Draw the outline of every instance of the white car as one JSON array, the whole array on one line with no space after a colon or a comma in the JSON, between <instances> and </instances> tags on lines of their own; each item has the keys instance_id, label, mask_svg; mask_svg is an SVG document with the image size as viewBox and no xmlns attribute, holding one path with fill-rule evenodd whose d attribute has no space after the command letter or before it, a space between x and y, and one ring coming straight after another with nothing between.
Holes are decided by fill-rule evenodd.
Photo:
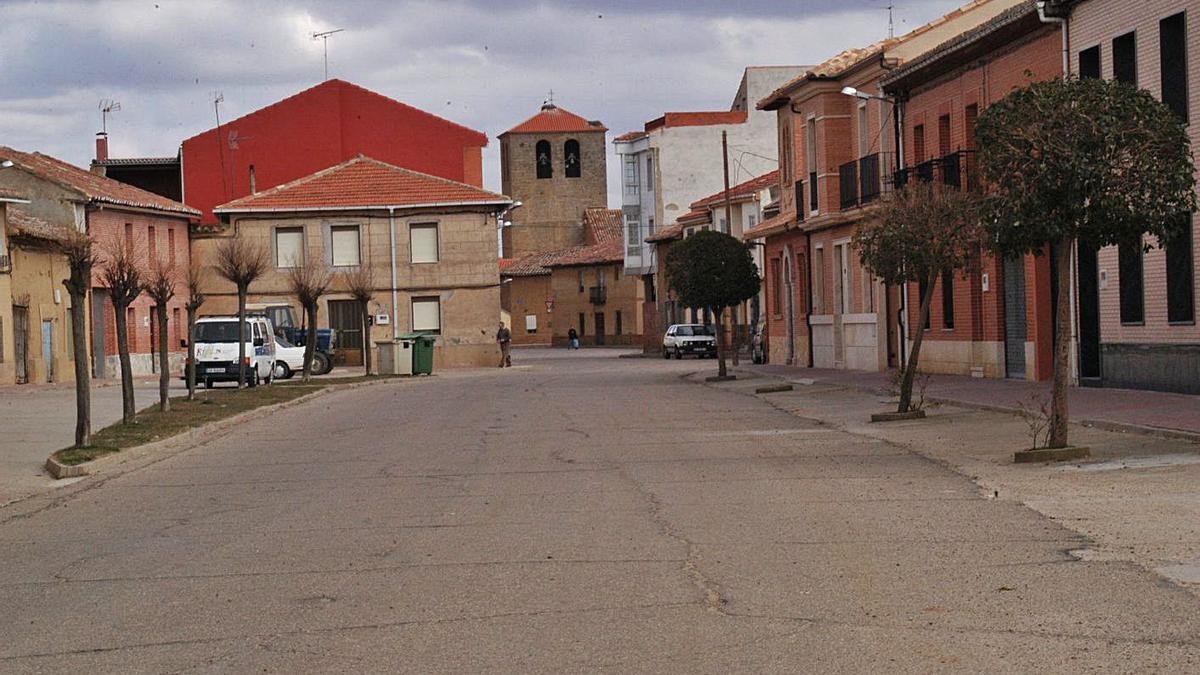
<instances>
[{"instance_id":1,"label":"white car","mask_svg":"<svg viewBox=\"0 0 1200 675\"><path fill-rule=\"evenodd\" d=\"M214 383L224 381L237 382L239 373L238 320L236 316L216 316L199 318L195 326L196 381L210 388ZM252 387L262 382L269 384L273 379L276 348L271 323L264 317L251 317L246 318L245 336L247 340L245 348L246 383Z\"/></svg>"},{"instance_id":2,"label":"white car","mask_svg":"<svg viewBox=\"0 0 1200 675\"><path fill-rule=\"evenodd\" d=\"M700 358L716 358L717 350L715 333L713 327L700 324L674 324L669 327L663 338L663 358L669 358L673 356L677 359L682 359L684 355L694 355Z\"/></svg>"},{"instance_id":3,"label":"white car","mask_svg":"<svg viewBox=\"0 0 1200 675\"><path fill-rule=\"evenodd\" d=\"M294 345L281 336L275 335L276 349L274 377L278 379L290 379L298 372L303 372L303 367L305 347Z\"/></svg>"}]
</instances>

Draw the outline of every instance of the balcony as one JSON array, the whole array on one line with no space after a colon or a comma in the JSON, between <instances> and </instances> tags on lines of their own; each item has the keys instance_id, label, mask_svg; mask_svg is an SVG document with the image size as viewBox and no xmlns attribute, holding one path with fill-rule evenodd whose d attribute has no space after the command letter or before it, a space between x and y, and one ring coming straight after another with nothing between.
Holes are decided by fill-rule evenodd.
<instances>
[{"instance_id":1,"label":"balcony","mask_svg":"<svg viewBox=\"0 0 1200 675\"><path fill-rule=\"evenodd\" d=\"M607 288L604 286L593 286L589 288L589 302L593 305L605 305L607 298Z\"/></svg>"},{"instance_id":2,"label":"balcony","mask_svg":"<svg viewBox=\"0 0 1200 675\"><path fill-rule=\"evenodd\" d=\"M978 187L977 176L975 169L973 150L961 150L896 171L893 183L898 190L912 180L929 183L934 182L956 190L967 189L973 190Z\"/></svg>"},{"instance_id":3,"label":"balcony","mask_svg":"<svg viewBox=\"0 0 1200 675\"><path fill-rule=\"evenodd\" d=\"M810 212L819 212L818 183L818 176L816 172L811 172L809 175L809 183L810 201L809 199Z\"/></svg>"},{"instance_id":4,"label":"balcony","mask_svg":"<svg viewBox=\"0 0 1200 675\"><path fill-rule=\"evenodd\" d=\"M844 210L867 204L879 198L890 186L883 181L881 171L881 163L886 160L885 153L876 153L842 165L839 169L840 185L840 207Z\"/></svg>"},{"instance_id":5,"label":"balcony","mask_svg":"<svg viewBox=\"0 0 1200 675\"><path fill-rule=\"evenodd\" d=\"M859 203L858 161L852 161L839 166L839 173L840 197L840 208L844 210L856 207Z\"/></svg>"},{"instance_id":6,"label":"balcony","mask_svg":"<svg viewBox=\"0 0 1200 675\"><path fill-rule=\"evenodd\" d=\"M795 200L797 221L802 222L804 219L804 205L806 194L805 189L805 185L803 181L796 181L794 185L794 196Z\"/></svg>"},{"instance_id":7,"label":"balcony","mask_svg":"<svg viewBox=\"0 0 1200 675\"><path fill-rule=\"evenodd\" d=\"M11 272L11 259L9 255L5 254L0 255L0 272Z\"/></svg>"}]
</instances>

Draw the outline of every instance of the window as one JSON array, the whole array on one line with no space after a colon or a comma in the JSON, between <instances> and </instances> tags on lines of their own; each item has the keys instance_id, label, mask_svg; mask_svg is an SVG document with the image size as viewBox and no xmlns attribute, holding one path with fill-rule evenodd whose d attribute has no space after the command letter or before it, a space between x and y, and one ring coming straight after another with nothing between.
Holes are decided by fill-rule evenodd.
<instances>
[{"instance_id":1,"label":"window","mask_svg":"<svg viewBox=\"0 0 1200 675\"><path fill-rule=\"evenodd\" d=\"M174 266L176 260L175 239L175 228L168 228L168 256L170 265Z\"/></svg>"},{"instance_id":2,"label":"window","mask_svg":"<svg viewBox=\"0 0 1200 675\"><path fill-rule=\"evenodd\" d=\"M585 290L585 285L584 272L581 268L577 273L578 288L578 292L583 293Z\"/></svg>"},{"instance_id":3,"label":"window","mask_svg":"<svg viewBox=\"0 0 1200 675\"><path fill-rule=\"evenodd\" d=\"M814 252L813 275L813 310L815 314L825 314L824 288L824 275L825 271L824 250L822 247L817 247Z\"/></svg>"},{"instance_id":4,"label":"window","mask_svg":"<svg viewBox=\"0 0 1200 675\"><path fill-rule=\"evenodd\" d=\"M1113 39L1112 44L1113 76L1115 80L1137 86L1138 80L1136 58L1136 40L1135 33L1131 32Z\"/></svg>"},{"instance_id":5,"label":"window","mask_svg":"<svg viewBox=\"0 0 1200 675\"><path fill-rule=\"evenodd\" d=\"M1088 49L1084 50L1079 53L1079 77L1083 79L1094 78L1101 78L1100 64L1101 56L1100 46L1097 45Z\"/></svg>"},{"instance_id":6,"label":"window","mask_svg":"<svg viewBox=\"0 0 1200 675\"><path fill-rule=\"evenodd\" d=\"M152 264L158 262L157 249L157 245L156 230L153 226L147 227L147 246L148 258Z\"/></svg>"},{"instance_id":7,"label":"window","mask_svg":"<svg viewBox=\"0 0 1200 675\"><path fill-rule=\"evenodd\" d=\"M304 262L304 233L302 227L281 227L275 229L275 267L280 268L288 268L302 266Z\"/></svg>"},{"instance_id":8,"label":"window","mask_svg":"<svg viewBox=\"0 0 1200 675\"><path fill-rule=\"evenodd\" d=\"M1188 226L1180 237L1166 246L1166 266L1168 321L1172 323L1194 323L1195 315L1193 232L1190 216L1185 215Z\"/></svg>"},{"instance_id":9,"label":"window","mask_svg":"<svg viewBox=\"0 0 1200 675\"><path fill-rule=\"evenodd\" d=\"M924 125L915 125L913 132L913 153L914 163L918 164L925 161L925 140Z\"/></svg>"},{"instance_id":10,"label":"window","mask_svg":"<svg viewBox=\"0 0 1200 675\"><path fill-rule=\"evenodd\" d=\"M858 104L857 113L858 153L858 157L864 157L868 155L870 151L870 146L868 118L866 103L867 102L863 101Z\"/></svg>"},{"instance_id":11,"label":"window","mask_svg":"<svg viewBox=\"0 0 1200 675\"><path fill-rule=\"evenodd\" d=\"M525 327L527 334L536 334L537 330L537 315L525 315Z\"/></svg>"},{"instance_id":12,"label":"window","mask_svg":"<svg viewBox=\"0 0 1200 675\"><path fill-rule=\"evenodd\" d=\"M579 178L581 175L581 164L580 145L578 141L574 139L569 139L564 144L564 170L567 178Z\"/></svg>"},{"instance_id":13,"label":"window","mask_svg":"<svg viewBox=\"0 0 1200 675\"><path fill-rule=\"evenodd\" d=\"M781 260L777 258L770 260L771 276L771 284L770 305L773 314L778 315L782 314L782 305L781 301L782 293L782 279Z\"/></svg>"},{"instance_id":14,"label":"window","mask_svg":"<svg viewBox=\"0 0 1200 675\"><path fill-rule=\"evenodd\" d=\"M938 140L939 148L939 156L944 157L950 154L951 150L951 119L949 115L944 115L939 118L938 124L939 128L939 136Z\"/></svg>"},{"instance_id":15,"label":"window","mask_svg":"<svg viewBox=\"0 0 1200 675\"><path fill-rule=\"evenodd\" d=\"M918 302L915 307L919 311L928 290L928 283L923 277L918 283ZM930 316L927 314L923 327L924 330L929 330L931 326Z\"/></svg>"},{"instance_id":16,"label":"window","mask_svg":"<svg viewBox=\"0 0 1200 675\"><path fill-rule=\"evenodd\" d=\"M720 232L725 233L729 232L727 220L724 216L720 216L718 223L718 228Z\"/></svg>"},{"instance_id":17,"label":"window","mask_svg":"<svg viewBox=\"0 0 1200 675\"><path fill-rule=\"evenodd\" d=\"M331 262L334 267L351 267L360 265L360 245L359 226L355 225L330 226L331 254Z\"/></svg>"},{"instance_id":18,"label":"window","mask_svg":"<svg viewBox=\"0 0 1200 675\"><path fill-rule=\"evenodd\" d=\"M1188 108L1187 57L1186 22L1185 13L1180 13L1166 18L1160 21L1160 66L1162 93L1162 101L1186 123L1189 119Z\"/></svg>"},{"instance_id":19,"label":"window","mask_svg":"<svg viewBox=\"0 0 1200 675\"><path fill-rule=\"evenodd\" d=\"M615 335L621 335L623 331L623 319L621 310L615 310Z\"/></svg>"},{"instance_id":20,"label":"window","mask_svg":"<svg viewBox=\"0 0 1200 675\"><path fill-rule=\"evenodd\" d=\"M648 229L650 233L655 233L655 221L654 217L648 217Z\"/></svg>"},{"instance_id":21,"label":"window","mask_svg":"<svg viewBox=\"0 0 1200 675\"><path fill-rule=\"evenodd\" d=\"M1141 324L1144 320L1143 244L1140 236L1132 241L1120 244L1118 254L1120 321L1124 324Z\"/></svg>"},{"instance_id":22,"label":"window","mask_svg":"<svg viewBox=\"0 0 1200 675\"><path fill-rule=\"evenodd\" d=\"M786 111L780 116L778 146L779 146L780 166L782 174L782 181L785 185L792 182L793 169L792 162L792 146L791 115Z\"/></svg>"},{"instance_id":23,"label":"window","mask_svg":"<svg viewBox=\"0 0 1200 675\"><path fill-rule=\"evenodd\" d=\"M441 328L440 315L440 299L436 297L416 297L411 300L412 330L425 332L440 333Z\"/></svg>"},{"instance_id":24,"label":"window","mask_svg":"<svg viewBox=\"0 0 1200 675\"><path fill-rule=\"evenodd\" d=\"M646 161L646 187L648 191L653 191L655 186L655 179L653 163L653 156L647 156Z\"/></svg>"},{"instance_id":25,"label":"window","mask_svg":"<svg viewBox=\"0 0 1200 675\"><path fill-rule=\"evenodd\" d=\"M954 271L951 269L944 269L941 276L942 280L942 301L943 323L944 329L951 330L954 328Z\"/></svg>"},{"instance_id":26,"label":"window","mask_svg":"<svg viewBox=\"0 0 1200 675\"><path fill-rule=\"evenodd\" d=\"M817 154L817 140L816 119L811 117L807 120L806 129L806 165L809 172L810 194L810 211L816 213L819 209L818 187Z\"/></svg>"},{"instance_id":27,"label":"window","mask_svg":"<svg viewBox=\"0 0 1200 675\"><path fill-rule=\"evenodd\" d=\"M964 144L967 150L975 150L975 131L979 108L977 104L967 105L964 112Z\"/></svg>"},{"instance_id":28,"label":"window","mask_svg":"<svg viewBox=\"0 0 1200 675\"><path fill-rule=\"evenodd\" d=\"M753 228L757 223L757 215L753 213L749 213L747 216L747 224L746 229Z\"/></svg>"},{"instance_id":29,"label":"window","mask_svg":"<svg viewBox=\"0 0 1200 675\"><path fill-rule=\"evenodd\" d=\"M410 254L412 263L435 263L439 261L439 240L438 225L434 223L415 223L410 225Z\"/></svg>"},{"instance_id":30,"label":"window","mask_svg":"<svg viewBox=\"0 0 1200 675\"><path fill-rule=\"evenodd\" d=\"M634 255L639 254L642 243L640 235L640 224L637 217L628 214L625 216L626 230L627 252Z\"/></svg>"},{"instance_id":31,"label":"window","mask_svg":"<svg viewBox=\"0 0 1200 675\"><path fill-rule=\"evenodd\" d=\"M133 246L133 227L131 223L125 223L124 226L125 240L125 244L128 250L132 250Z\"/></svg>"},{"instance_id":32,"label":"window","mask_svg":"<svg viewBox=\"0 0 1200 675\"><path fill-rule=\"evenodd\" d=\"M551 146L549 141L541 140L535 144L536 177L539 179L548 179L552 177L552 167Z\"/></svg>"},{"instance_id":33,"label":"window","mask_svg":"<svg viewBox=\"0 0 1200 675\"><path fill-rule=\"evenodd\" d=\"M624 164L624 180L625 194L631 196L637 196L640 192L639 188L638 173L638 162L636 157L626 157Z\"/></svg>"}]
</instances>

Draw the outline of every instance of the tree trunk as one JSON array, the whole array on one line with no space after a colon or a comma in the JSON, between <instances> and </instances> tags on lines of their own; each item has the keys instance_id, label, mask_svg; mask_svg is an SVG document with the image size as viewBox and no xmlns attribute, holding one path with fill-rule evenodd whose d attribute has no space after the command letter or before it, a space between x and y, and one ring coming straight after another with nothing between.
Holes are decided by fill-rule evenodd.
<instances>
[{"instance_id":1,"label":"tree trunk","mask_svg":"<svg viewBox=\"0 0 1200 675\"><path fill-rule=\"evenodd\" d=\"M119 358L121 372L123 423L127 424L135 422L135 405L131 362L129 350L127 318L127 305L119 306L114 304L114 315L117 338Z\"/></svg>"},{"instance_id":2,"label":"tree trunk","mask_svg":"<svg viewBox=\"0 0 1200 675\"><path fill-rule=\"evenodd\" d=\"M926 291L921 300L919 316L911 352L903 374L901 382L898 412L904 413L909 411L912 401L912 390L917 369L920 350L923 341L924 329L930 313L931 304L934 293L934 286L938 275L936 271L931 273L926 285Z\"/></svg>"},{"instance_id":3,"label":"tree trunk","mask_svg":"<svg viewBox=\"0 0 1200 675\"><path fill-rule=\"evenodd\" d=\"M365 301L362 305L362 328L365 375L369 377L372 373L371 366L371 348L369 314L369 308Z\"/></svg>"},{"instance_id":4,"label":"tree trunk","mask_svg":"<svg viewBox=\"0 0 1200 675\"><path fill-rule=\"evenodd\" d=\"M246 354L245 347L246 337L245 333L246 329L246 300L247 290L244 286L238 288L238 333L239 337L238 358L238 389L242 388L246 386Z\"/></svg>"},{"instance_id":5,"label":"tree trunk","mask_svg":"<svg viewBox=\"0 0 1200 675\"><path fill-rule=\"evenodd\" d=\"M727 376L726 358L725 349L725 313L724 308L716 308L716 323L718 367L718 377L723 378Z\"/></svg>"},{"instance_id":6,"label":"tree trunk","mask_svg":"<svg viewBox=\"0 0 1200 675\"><path fill-rule=\"evenodd\" d=\"M1068 446L1068 402L1067 389L1069 376L1070 308L1068 303L1070 282L1071 242L1068 238L1058 242L1054 253L1056 266L1057 286L1055 295L1056 307L1054 345L1054 359L1051 406L1051 414L1049 422L1048 448L1062 448Z\"/></svg>"},{"instance_id":7,"label":"tree trunk","mask_svg":"<svg viewBox=\"0 0 1200 675\"><path fill-rule=\"evenodd\" d=\"M169 365L168 339L167 335L168 321L167 308L165 304L157 305L157 318L159 338L158 352L159 364L159 405L161 413L170 411L170 405L168 392L170 379Z\"/></svg>"},{"instance_id":8,"label":"tree trunk","mask_svg":"<svg viewBox=\"0 0 1200 675\"><path fill-rule=\"evenodd\" d=\"M74 368L76 388L76 413L75 446L80 447L91 445L90 373L87 353L86 322L86 293L71 292L72 341L74 356ZM101 353L97 358L104 358Z\"/></svg>"},{"instance_id":9,"label":"tree trunk","mask_svg":"<svg viewBox=\"0 0 1200 675\"><path fill-rule=\"evenodd\" d=\"M732 363L735 368L740 365L740 361L739 354L742 343L741 335L738 329L739 325L737 319L737 308L735 307L730 310L730 319L732 343Z\"/></svg>"},{"instance_id":10,"label":"tree trunk","mask_svg":"<svg viewBox=\"0 0 1200 675\"><path fill-rule=\"evenodd\" d=\"M187 308L187 347L188 351L186 367L186 378L188 393L187 397L189 401L195 399L196 377L195 328L197 309L189 305Z\"/></svg>"},{"instance_id":11,"label":"tree trunk","mask_svg":"<svg viewBox=\"0 0 1200 675\"><path fill-rule=\"evenodd\" d=\"M302 382L309 382L311 377L312 366L317 338L316 331L318 306L315 303L304 307L306 319L308 326L305 333L306 337L302 378Z\"/></svg>"}]
</instances>

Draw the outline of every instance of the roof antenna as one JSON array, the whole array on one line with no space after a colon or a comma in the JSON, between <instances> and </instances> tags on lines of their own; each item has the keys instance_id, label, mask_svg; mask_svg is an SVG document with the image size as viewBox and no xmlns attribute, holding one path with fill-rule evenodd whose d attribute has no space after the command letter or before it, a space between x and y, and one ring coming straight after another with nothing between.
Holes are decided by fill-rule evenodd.
<instances>
[{"instance_id":1,"label":"roof antenna","mask_svg":"<svg viewBox=\"0 0 1200 675\"><path fill-rule=\"evenodd\" d=\"M888 13L888 39L892 39L895 37L894 30L894 11L895 7L894 3L889 3L887 7Z\"/></svg>"},{"instance_id":2,"label":"roof antenna","mask_svg":"<svg viewBox=\"0 0 1200 675\"><path fill-rule=\"evenodd\" d=\"M328 69L328 38L334 34L344 31L340 28L327 31L319 32L314 32L310 35L312 40L322 39L324 44L324 80L329 80Z\"/></svg>"},{"instance_id":3,"label":"roof antenna","mask_svg":"<svg viewBox=\"0 0 1200 675\"><path fill-rule=\"evenodd\" d=\"M218 154L220 159L222 179L225 199L229 200L229 189L224 150L220 135L221 126L219 112L219 105L224 101L223 92L219 91L214 91L210 94L213 101L216 122Z\"/></svg>"},{"instance_id":4,"label":"roof antenna","mask_svg":"<svg viewBox=\"0 0 1200 675\"><path fill-rule=\"evenodd\" d=\"M99 103L99 108L102 115L102 133L107 134L107 117L114 112L121 110L121 104L115 100L109 99L102 99Z\"/></svg>"},{"instance_id":5,"label":"roof antenna","mask_svg":"<svg viewBox=\"0 0 1200 675\"><path fill-rule=\"evenodd\" d=\"M554 94L553 89L549 89L548 98L544 100L543 105L543 109L555 108L554 99Z\"/></svg>"}]
</instances>

